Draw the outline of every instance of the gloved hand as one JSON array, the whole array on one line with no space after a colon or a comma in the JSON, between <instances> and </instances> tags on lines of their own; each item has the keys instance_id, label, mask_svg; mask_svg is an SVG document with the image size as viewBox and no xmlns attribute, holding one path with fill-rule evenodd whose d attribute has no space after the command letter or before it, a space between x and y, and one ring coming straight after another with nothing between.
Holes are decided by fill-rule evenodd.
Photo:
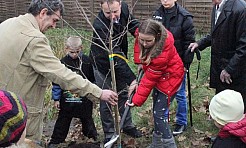
<instances>
[{"instance_id":1,"label":"gloved hand","mask_svg":"<svg viewBox=\"0 0 246 148\"><path fill-rule=\"evenodd\" d=\"M191 51L191 48L188 48L185 52L183 56L184 58L183 59L184 65L186 69L189 69L190 66L193 61L194 55L195 52L196 54L198 62L199 60L200 62L201 58L200 52L198 48L195 48L194 52Z\"/></svg>"},{"instance_id":2,"label":"gloved hand","mask_svg":"<svg viewBox=\"0 0 246 148\"><path fill-rule=\"evenodd\" d=\"M194 52L191 52L191 49L189 48L186 50L185 51L183 57L183 62L186 69L188 69L190 66L193 60L194 56Z\"/></svg>"}]
</instances>

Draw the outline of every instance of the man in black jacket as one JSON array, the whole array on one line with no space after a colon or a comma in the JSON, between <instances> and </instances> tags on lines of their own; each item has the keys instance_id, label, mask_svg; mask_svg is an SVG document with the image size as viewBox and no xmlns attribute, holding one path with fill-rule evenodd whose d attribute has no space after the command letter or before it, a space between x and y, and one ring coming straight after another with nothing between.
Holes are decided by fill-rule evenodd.
<instances>
[{"instance_id":1,"label":"man in black jacket","mask_svg":"<svg viewBox=\"0 0 246 148\"><path fill-rule=\"evenodd\" d=\"M111 88L111 79L109 57L109 50L110 24L113 20L113 24L112 45L114 54L110 55L114 61L115 65L115 73L116 79L117 91L119 95L119 99L118 103L120 115L122 116L125 109L124 105L128 98L128 92L127 90L128 86L135 85L135 76L126 62L128 60L126 59L128 50L127 31L134 35L135 31L139 24L139 23L130 13L127 4L118 0L101 0L101 6L102 10L99 12L98 16L94 21L93 26L96 32L93 32L93 36L90 54L90 57L94 63L94 72L96 80L97 85L102 88ZM114 121L112 115L112 111L110 105L104 101L100 101L100 112L105 138L104 143L108 142L113 135L115 130L114 127ZM124 123L123 132L133 137L137 138L142 136L141 132L136 129L132 122L131 114L129 112Z\"/></svg>"},{"instance_id":2,"label":"man in black jacket","mask_svg":"<svg viewBox=\"0 0 246 148\"><path fill-rule=\"evenodd\" d=\"M195 43L189 44L193 51L196 47L197 49L202 50L211 45L211 56L210 79L210 87L216 89L216 94L226 89L231 89L239 92L242 94L244 101L244 106L246 102L246 27L246 2L243 0L213 0L214 6L212 10L211 21L211 33Z\"/></svg>"}]
</instances>

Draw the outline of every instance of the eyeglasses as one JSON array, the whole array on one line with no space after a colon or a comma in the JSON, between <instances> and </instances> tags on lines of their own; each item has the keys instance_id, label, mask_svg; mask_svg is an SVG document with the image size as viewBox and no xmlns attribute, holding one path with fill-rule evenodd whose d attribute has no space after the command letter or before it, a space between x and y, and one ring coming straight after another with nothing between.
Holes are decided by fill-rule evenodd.
<instances>
[{"instance_id":1,"label":"eyeglasses","mask_svg":"<svg viewBox=\"0 0 246 148\"><path fill-rule=\"evenodd\" d=\"M138 38L140 43L142 44L147 43L145 44L150 44L154 42L155 40L155 38L149 40L145 40L140 38Z\"/></svg>"}]
</instances>

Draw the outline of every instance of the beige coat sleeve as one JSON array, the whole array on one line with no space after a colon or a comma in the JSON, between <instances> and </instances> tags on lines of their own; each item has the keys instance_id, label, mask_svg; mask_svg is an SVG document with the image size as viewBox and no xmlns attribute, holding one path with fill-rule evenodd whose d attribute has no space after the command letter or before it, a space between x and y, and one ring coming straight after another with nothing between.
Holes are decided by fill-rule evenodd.
<instances>
[{"instance_id":1,"label":"beige coat sleeve","mask_svg":"<svg viewBox=\"0 0 246 148\"><path fill-rule=\"evenodd\" d=\"M81 96L87 96L89 99L94 100L94 98L100 98L102 91L98 86L92 83L88 80L83 78L79 75L69 69L64 66L66 65L61 64L60 60L54 55L52 51L47 38L34 38L30 43L27 50L29 52L30 56L30 64L36 72L42 75L51 81L59 85L60 85L61 88L65 90L69 90L80 95Z\"/></svg>"}]
</instances>

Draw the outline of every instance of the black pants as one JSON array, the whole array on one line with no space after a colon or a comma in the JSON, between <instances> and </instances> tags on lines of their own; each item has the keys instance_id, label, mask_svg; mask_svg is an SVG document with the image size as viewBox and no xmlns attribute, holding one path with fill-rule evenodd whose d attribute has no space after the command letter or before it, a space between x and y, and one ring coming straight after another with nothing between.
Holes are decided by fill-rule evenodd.
<instances>
[{"instance_id":1,"label":"black pants","mask_svg":"<svg viewBox=\"0 0 246 148\"><path fill-rule=\"evenodd\" d=\"M103 129L105 136L105 138L111 138L113 135L115 131L114 124L114 119L112 115L112 110L111 105L104 101L100 101L100 113L102 124ZM94 73L96 80L96 84L100 87L104 89L110 89L111 87L111 77L109 76L107 77L100 73L98 70L94 69ZM128 97L128 93L125 89L125 91L121 91L118 95L118 105L120 116L122 116L125 110L125 102L127 101ZM132 122L131 114L130 111L129 111L126 117L123 127L123 129L130 129L134 127L135 127ZM122 84L118 83L116 88L120 88L118 86L125 86L125 88L127 87L125 83L123 82L120 83Z\"/></svg>"},{"instance_id":2,"label":"black pants","mask_svg":"<svg viewBox=\"0 0 246 148\"><path fill-rule=\"evenodd\" d=\"M54 130L50 141L51 144L58 144L64 142L67 136L72 118L74 117L79 118L82 124L82 131L83 135L87 136L88 138L92 138L96 139L97 137L97 133L94 122L92 116L93 104L91 101L87 100L88 101L83 101L82 103L78 104L65 103L61 101L61 109L59 112L58 118L55 124Z\"/></svg>"}]
</instances>

